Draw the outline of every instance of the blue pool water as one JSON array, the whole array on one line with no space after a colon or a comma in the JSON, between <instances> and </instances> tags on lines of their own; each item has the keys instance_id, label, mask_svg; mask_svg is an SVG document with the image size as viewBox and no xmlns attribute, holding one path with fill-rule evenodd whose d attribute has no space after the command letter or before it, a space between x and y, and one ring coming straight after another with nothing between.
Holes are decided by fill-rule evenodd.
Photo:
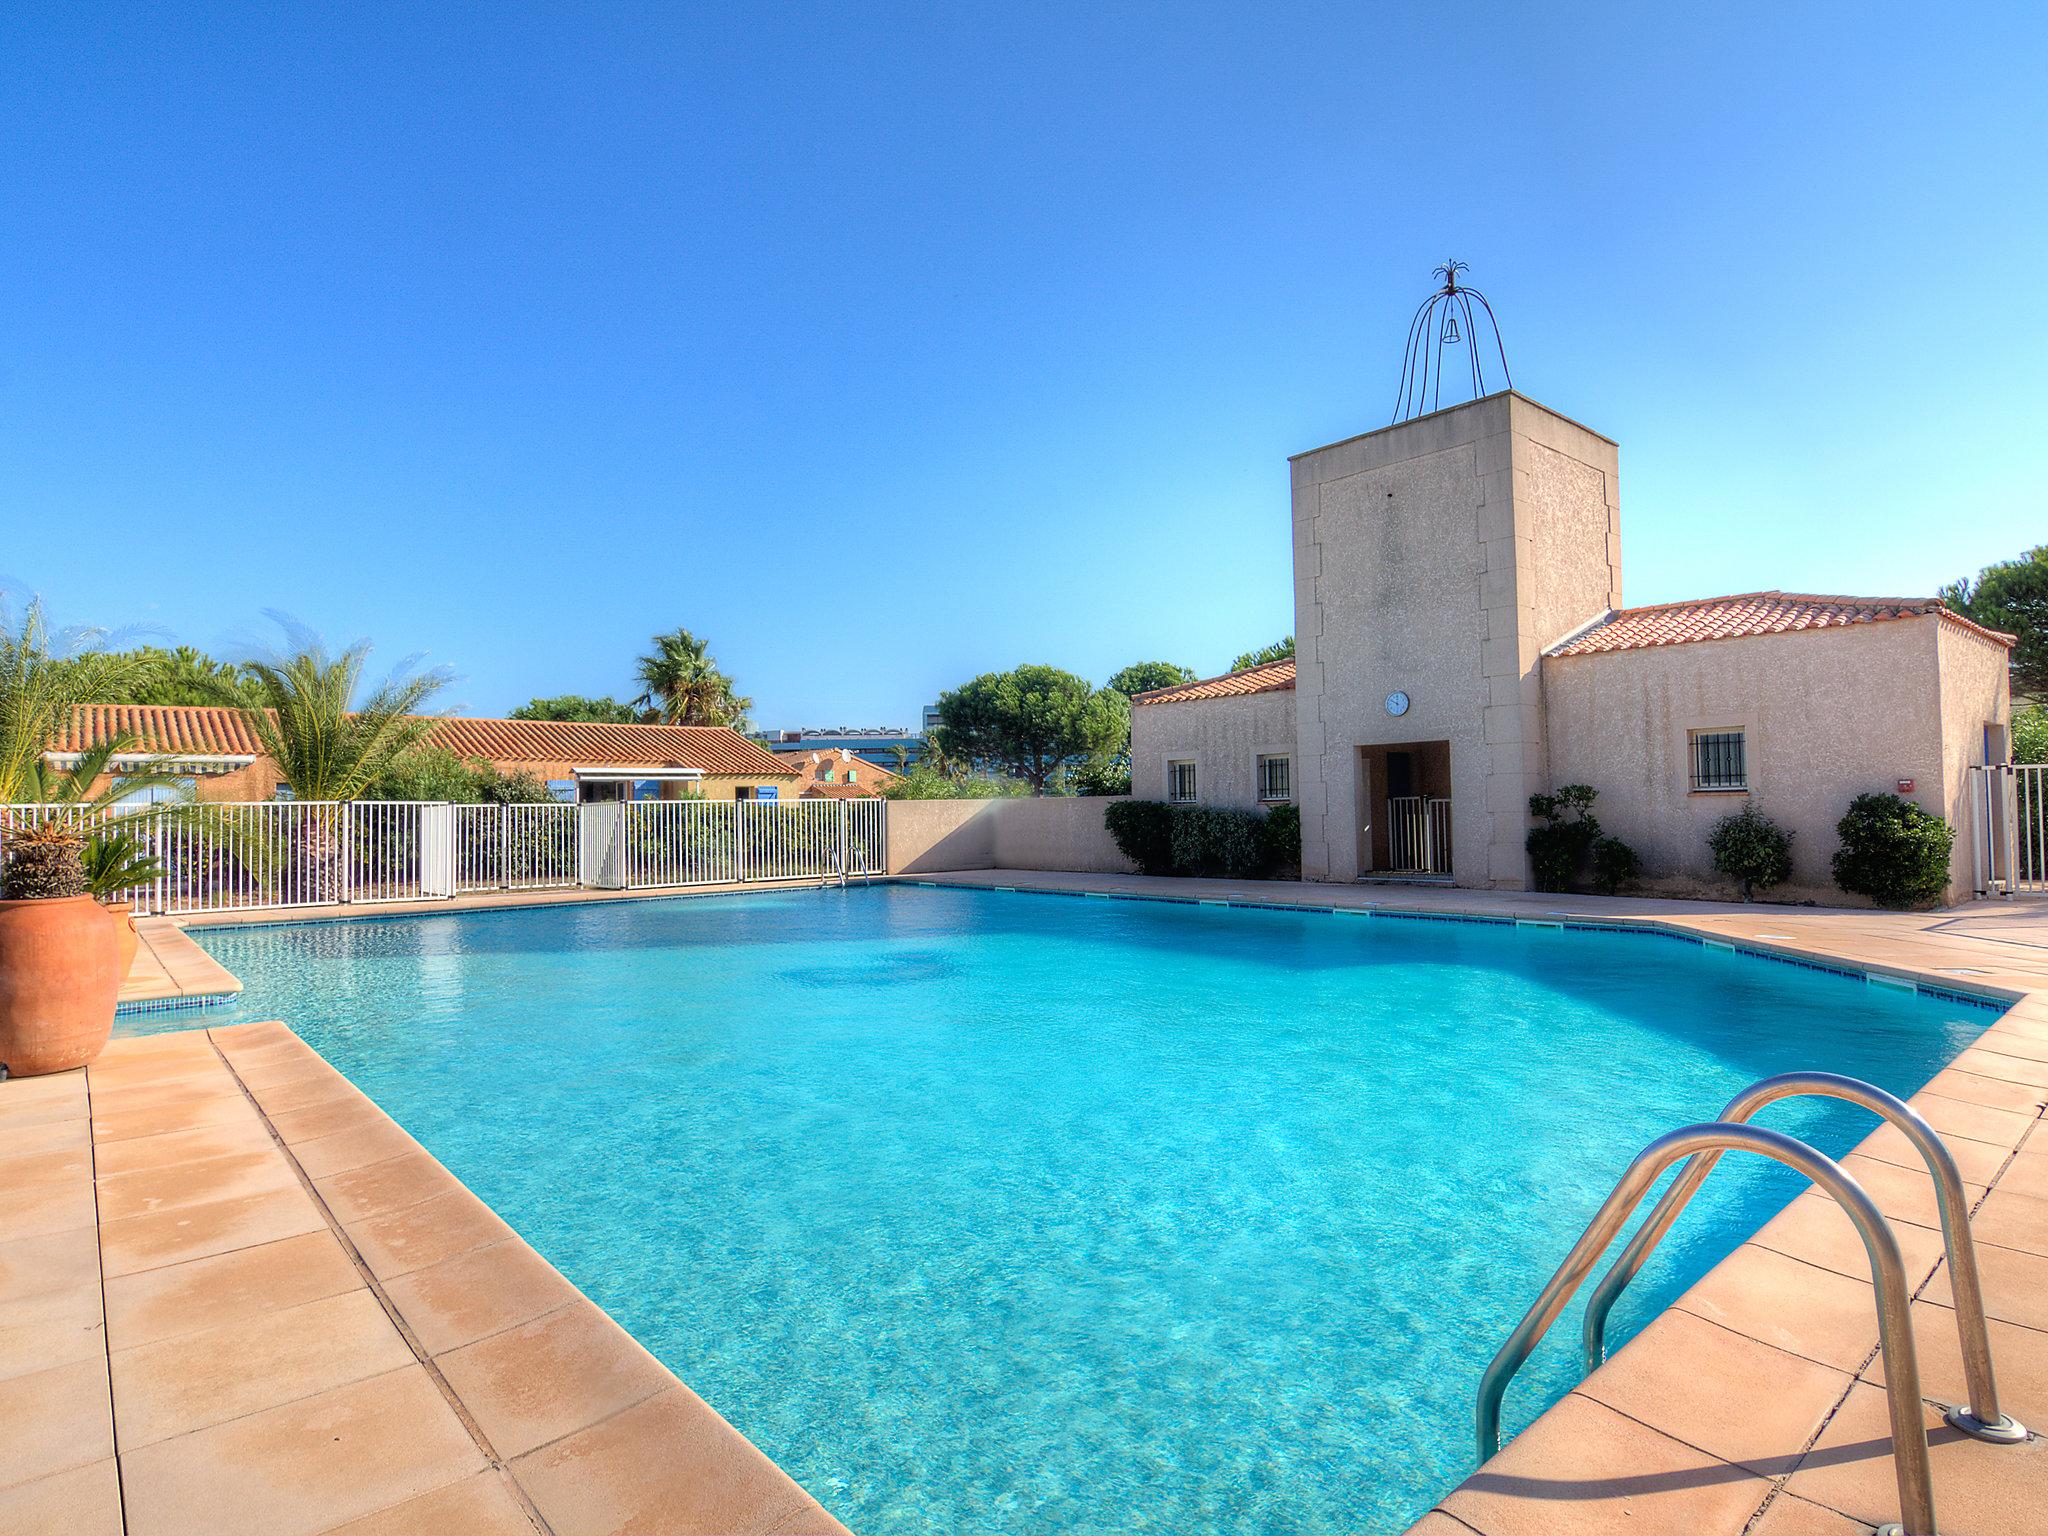
<instances>
[{"instance_id":1,"label":"blue pool water","mask_svg":"<svg viewBox=\"0 0 2048 1536\"><path fill-rule=\"evenodd\" d=\"M1471 1467L1471 1404L1480 1371L1634 1151L1664 1128L1710 1116L1737 1087L1777 1070L1821 1066L1913 1091L1995 1016L1989 1011L1652 936L917 888L882 887L200 933L248 989L237 1017L284 1017L635 1335L859 1533L1397 1532ZM1630 1332L1794 1192L1777 1171L1730 1161L1616 1319ZM1573 1380L1576 1313L1565 1318L1509 1398L1512 1430ZM1839 1154L1866 1130L1856 1112L1791 1103L1764 1117Z\"/></svg>"}]
</instances>

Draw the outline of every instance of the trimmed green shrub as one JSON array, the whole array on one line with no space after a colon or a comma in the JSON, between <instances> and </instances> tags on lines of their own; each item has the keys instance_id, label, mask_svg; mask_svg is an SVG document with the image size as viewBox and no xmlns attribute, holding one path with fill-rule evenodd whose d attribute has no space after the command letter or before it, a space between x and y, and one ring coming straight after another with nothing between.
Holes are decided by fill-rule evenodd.
<instances>
[{"instance_id":1,"label":"trimmed green shrub","mask_svg":"<svg viewBox=\"0 0 2048 1536\"><path fill-rule=\"evenodd\" d=\"M1528 811L1544 823L1528 832L1524 845L1531 858L1532 877L1538 890L1554 892L1571 889L1601 835L1600 825L1590 811L1598 792L1584 784L1562 786L1557 792L1532 794Z\"/></svg>"},{"instance_id":2,"label":"trimmed green shrub","mask_svg":"<svg viewBox=\"0 0 2048 1536\"><path fill-rule=\"evenodd\" d=\"M1273 878L1290 878L1298 876L1301 859L1301 820L1298 806L1292 803L1277 804L1266 812L1261 824L1263 872Z\"/></svg>"},{"instance_id":3,"label":"trimmed green shrub","mask_svg":"<svg viewBox=\"0 0 2048 1536\"><path fill-rule=\"evenodd\" d=\"M1175 874L1246 879L1259 873L1264 849L1261 814L1239 810L1186 806L1174 808L1170 840Z\"/></svg>"},{"instance_id":4,"label":"trimmed green shrub","mask_svg":"<svg viewBox=\"0 0 2048 1536\"><path fill-rule=\"evenodd\" d=\"M1638 879L1641 869L1641 859L1632 847L1619 839L1603 835L1594 841L1590 854L1594 886L1603 894L1615 895L1623 885Z\"/></svg>"},{"instance_id":5,"label":"trimmed green shrub","mask_svg":"<svg viewBox=\"0 0 2048 1536\"><path fill-rule=\"evenodd\" d=\"M1104 824L1121 852L1145 875L1167 875L1172 873L1174 864L1172 830L1176 807L1163 802L1142 800L1118 800L1104 807Z\"/></svg>"},{"instance_id":6,"label":"trimmed green shrub","mask_svg":"<svg viewBox=\"0 0 2048 1536\"><path fill-rule=\"evenodd\" d=\"M1937 901L1947 885L1955 829L1916 804L1892 793L1868 793L1857 796L1836 828L1842 844L1831 862L1836 883L1845 891L1867 896L1881 906L1893 908L1924 907Z\"/></svg>"},{"instance_id":7,"label":"trimmed green shrub","mask_svg":"<svg viewBox=\"0 0 2048 1536\"><path fill-rule=\"evenodd\" d=\"M1792 835L1751 804L1739 813L1721 818L1709 834L1708 844L1715 869L1740 883L1743 901L1752 901L1754 890L1766 890L1788 879L1792 870L1790 847Z\"/></svg>"}]
</instances>

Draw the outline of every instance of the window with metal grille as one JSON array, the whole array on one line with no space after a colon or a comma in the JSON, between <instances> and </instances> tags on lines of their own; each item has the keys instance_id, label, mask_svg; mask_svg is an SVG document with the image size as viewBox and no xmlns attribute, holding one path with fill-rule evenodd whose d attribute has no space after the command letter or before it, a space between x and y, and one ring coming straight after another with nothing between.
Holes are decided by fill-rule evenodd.
<instances>
[{"instance_id":1,"label":"window with metal grille","mask_svg":"<svg viewBox=\"0 0 2048 1536\"><path fill-rule=\"evenodd\" d=\"M1287 755L1274 756L1261 756L1258 760L1258 797L1262 802L1291 801L1291 760Z\"/></svg>"},{"instance_id":2,"label":"window with metal grille","mask_svg":"<svg viewBox=\"0 0 2048 1536\"><path fill-rule=\"evenodd\" d=\"M1748 789L1744 732L1738 731L1696 731L1691 734L1691 788L1696 791L1739 791Z\"/></svg>"},{"instance_id":3,"label":"window with metal grille","mask_svg":"<svg viewBox=\"0 0 2048 1536\"><path fill-rule=\"evenodd\" d=\"M1168 768L1168 797L1170 801L1179 803L1194 802L1197 797L1196 765L1192 760L1169 761Z\"/></svg>"}]
</instances>

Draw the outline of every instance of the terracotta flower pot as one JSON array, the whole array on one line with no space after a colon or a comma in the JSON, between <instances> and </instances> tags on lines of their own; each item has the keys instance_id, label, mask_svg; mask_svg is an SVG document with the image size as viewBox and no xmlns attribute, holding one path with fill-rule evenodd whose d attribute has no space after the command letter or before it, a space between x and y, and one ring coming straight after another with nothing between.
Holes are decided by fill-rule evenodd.
<instances>
[{"instance_id":1,"label":"terracotta flower pot","mask_svg":"<svg viewBox=\"0 0 2048 1536\"><path fill-rule=\"evenodd\" d=\"M0 900L0 1059L16 1078L80 1068L97 1057L110 1036L120 983L118 925L92 897Z\"/></svg>"},{"instance_id":2,"label":"terracotta flower pot","mask_svg":"<svg viewBox=\"0 0 2048 1536\"><path fill-rule=\"evenodd\" d=\"M133 902L102 901L100 905L115 919L118 944L118 985L125 982L132 969L139 947L139 936L133 924Z\"/></svg>"}]
</instances>

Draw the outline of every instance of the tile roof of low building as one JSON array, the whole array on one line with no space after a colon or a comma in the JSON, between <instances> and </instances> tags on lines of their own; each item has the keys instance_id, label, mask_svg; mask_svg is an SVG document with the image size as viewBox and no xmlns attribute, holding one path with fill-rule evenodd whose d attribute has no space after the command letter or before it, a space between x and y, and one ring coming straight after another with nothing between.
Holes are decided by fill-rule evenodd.
<instances>
[{"instance_id":1,"label":"tile roof of low building","mask_svg":"<svg viewBox=\"0 0 2048 1536\"><path fill-rule=\"evenodd\" d=\"M1720 640L1838 628L1934 614L1990 640L2010 646L2015 638L1974 623L1934 598L1870 598L1835 595L1792 593L1773 590L1615 610L1549 649L1549 656L1574 656Z\"/></svg>"},{"instance_id":2,"label":"tile roof of low building","mask_svg":"<svg viewBox=\"0 0 2048 1536\"><path fill-rule=\"evenodd\" d=\"M794 766L728 727L535 721L451 717L440 720L431 733L432 742L464 758L480 758L503 764L575 764L593 767L684 767L715 775L785 778L794 776ZM92 705L80 707L51 744L53 752L77 752L117 734L135 737L138 751L161 754L248 756L263 752L247 711L222 707Z\"/></svg>"},{"instance_id":3,"label":"tile roof of low building","mask_svg":"<svg viewBox=\"0 0 2048 1536\"><path fill-rule=\"evenodd\" d=\"M1249 695L1294 689L1296 685L1296 662L1290 657L1220 676L1143 692L1132 696L1131 703L1135 706Z\"/></svg>"},{"instance_id":4,"label":"tile roof of low building","mask_svg":"<svg viewBox=\"0 0 2048 1536\"><path fill-rule=\"evenodd\" d=\"M778 761L797 776L796 789L801 796L851 798L876 795L886 785L896 782L900 774L855 755L850 749L819 746L800 751L776 754ZM851 768L858 776L854 783L848 784L844 775ZM825 777L828 772L834 776L829 783Z\"/></svg>"}]
</instances>

